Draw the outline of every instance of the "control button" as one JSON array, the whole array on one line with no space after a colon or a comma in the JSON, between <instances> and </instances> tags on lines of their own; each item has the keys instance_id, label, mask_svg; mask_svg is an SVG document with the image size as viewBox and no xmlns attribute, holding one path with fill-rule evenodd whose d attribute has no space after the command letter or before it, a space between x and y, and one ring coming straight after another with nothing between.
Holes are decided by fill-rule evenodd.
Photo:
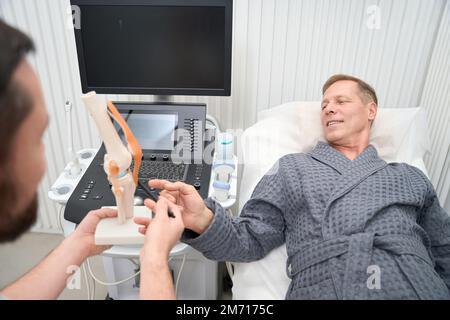
<instances>
[{"instance_id":1,"label":"control button","mask_svg":"<svg viewBox=\"0 0 450 320\"><path fill-rule=\"evenodd\" d=\"M89 189L85 189L84 191L83 189L83 194L88 194L92 191Z\"/></svg>"},{"instance_id":2,"label":"control button","mask_svg":"<svg viewBox=\"0 0 450 320\"><path fill-rule=\"evenodd\" d=\"M85 200L89 197L88 196L84 194L80 196L80 200Z\"/></svg>"},{"instance_id":3,"label":"control button","mask_svg":"<svg viewBox=\"0 0 450 320\"><path fill-rule=\"evenodd\" d=\"M92 184L88 184L87 187L87 189L91 189L95 186Z\"/></svg>"},{"instance_id":4,"label":"control button","mask_svg":"<svg viewBox=\"0 0 450 320\"><path fill-rule=\"evenodd\" d=\"M163 155L163 159L164 161L168 161L169 160L169 156L167 155Z\"/></svg>"},{"instance_id":5,"label":"control button","mask_svg":"<svg viewBox=\"0 0 450 320\"><path fill-rule=\"evenodd\" d=\"M150 160L155 161L156 159L156 155L155 154L151 154L150 156Z\"/></svg>"},{"instance_id":6,"label":"control button","mask_svg":"<svg viewBox=\"0 0 450 320\"><path fill-rule=\"evenodd\" d=\"M201 183L199 182L195 182L194 185L195 189L199 190L201 186Z\"/></svg>"},{"instance_id":7,"label":"control button","mask_svg":"<svg viewBox=\"0 0 450 320\"><path fill-rule=\"evenodd\" d=\"M100 200L104 197L101 195L97 195L93 197L92 198L92 199L96 200Z\"/></svg>"},{"instance_id":8,"label":"control button","mask_svg":"<svg viewBox=\"0 0 450 320\"><path fill-rule=\"evenodd\" d=\"M95 184L95 180L91 180L87 183L90 184Z\"/></svg>"}]
</instances>

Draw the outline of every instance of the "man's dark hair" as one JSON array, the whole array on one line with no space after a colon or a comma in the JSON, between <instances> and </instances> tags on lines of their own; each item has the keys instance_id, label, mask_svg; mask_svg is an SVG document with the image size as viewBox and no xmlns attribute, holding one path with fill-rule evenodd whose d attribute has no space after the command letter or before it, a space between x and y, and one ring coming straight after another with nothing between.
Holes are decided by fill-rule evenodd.
<instances>
[{"instance_id":1,"label":"man's dark hair","mask_svg":"<svg viewBox=\"0 0 450 320\"><path fill-rule=\"evenodd\" d=\"M23 33L0 20L0 146L0 166L3 166L7 161L9 157L13 140L18 129L26 117L31 113L33 102L31 95L18 83L12 79L14 73L19 64L28 52L34 51L34 45L31 39Z\"/></svg>"}]
</instances>

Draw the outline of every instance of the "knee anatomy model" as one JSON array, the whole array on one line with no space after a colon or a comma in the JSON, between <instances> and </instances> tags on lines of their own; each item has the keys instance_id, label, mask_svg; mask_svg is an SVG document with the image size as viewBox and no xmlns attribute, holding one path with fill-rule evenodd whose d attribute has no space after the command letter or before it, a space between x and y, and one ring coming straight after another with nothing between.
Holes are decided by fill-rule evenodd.
<instances>
[{"instance_id":1,"label":"knee anatomy model","mask_svg":"<svg viewBox=\"0 0 450 320\"><path fill-rule=\"evenodd\" d=\"M108 179L112 185L112 190L115 197L118 211L118 221L121 225L133 217L133 205L134 195L138 180L138 175L142 157L142 149L134 135L112 102L108 101L107 107L101 102L94 91L92 91L82 96L82 100L95 122L101 137L104 142L106 148L106 152L103 165ZM121 140L110 118L110 116L117 122L123 131L127 142L127 147ZM132 156L134 159L134 166L132 174L130 171Z\"/></svg>"}]
</instances>

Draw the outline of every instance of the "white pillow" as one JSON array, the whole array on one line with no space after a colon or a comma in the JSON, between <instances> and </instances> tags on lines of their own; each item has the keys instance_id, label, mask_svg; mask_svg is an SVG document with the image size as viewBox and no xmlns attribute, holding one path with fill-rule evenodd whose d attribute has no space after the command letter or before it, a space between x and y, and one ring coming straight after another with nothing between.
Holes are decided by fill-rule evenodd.
<instances>
[{"instance_id":1,"label":"white pillow","mask_svg":"<svg viewBox=\"0 0 450 320\"><path fill-rule=\"evenodd\" d=\"M239 211L250 197L257 183L279 158L289 153L308 152L316 145L319 140L324 141L320 119L320 101L311 102L293 102L285 104L258 113L258 122L243 133L241 141L241 156L239 160L244 166L239 197ZM420 108L379 108L371 133L370 141L376 148L380 157L389 162L405 162L417 167L427 174L423 160L424 155L428 150L428 137L425 112ZM285 272L287 255L285 245L273 250L263 259L249 263L235 263L233 282L233 299L284 299L290 281Z\"/></svg>"}]
</instances>

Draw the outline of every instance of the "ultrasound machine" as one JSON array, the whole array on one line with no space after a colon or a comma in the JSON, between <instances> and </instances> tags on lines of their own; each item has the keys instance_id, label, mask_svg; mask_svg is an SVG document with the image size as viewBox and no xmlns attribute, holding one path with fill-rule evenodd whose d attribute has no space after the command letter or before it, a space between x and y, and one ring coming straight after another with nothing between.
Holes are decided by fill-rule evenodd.
<instances>
[{"instance_id":1,"label":"ultrasound machine","mask_svg":"<svg viewBox=\"0 0 450 320\"><path fill-rule=\"evenodd\" d=\"M174 100L173 96L231 96L231 76L232 0L71 0L72 9L79 13L74 29L81 83L83 93L95 91L99 94L112 95L115 105L135 135L143 150L143 158L138 180L145 184L152 179L165 179L171 181L182 181L194 186L204 199L211 195L212 173L216 128L207 122L207 104L183 102L183 98ZM172 249L170 264L179 299L217 299L219 292L221 276L219 270L218 263L207 259L194 249L180 242ZM103 168L105 149L104 144L98 148L68 197L64 212L64 231L67 236L90 210L115 205L115 199ZM115 246L103 253L105 272L108 282L108 294L111 299L136 299L140 296L138 276L132 277L139 268L140 246ZM135 194L135 205L143 205L142 200L148 197L139 186ZM137 95L141 95L138 102L134 100ZM119 136L123 135L118 127Z\"/></svg>"}]
</instances>

